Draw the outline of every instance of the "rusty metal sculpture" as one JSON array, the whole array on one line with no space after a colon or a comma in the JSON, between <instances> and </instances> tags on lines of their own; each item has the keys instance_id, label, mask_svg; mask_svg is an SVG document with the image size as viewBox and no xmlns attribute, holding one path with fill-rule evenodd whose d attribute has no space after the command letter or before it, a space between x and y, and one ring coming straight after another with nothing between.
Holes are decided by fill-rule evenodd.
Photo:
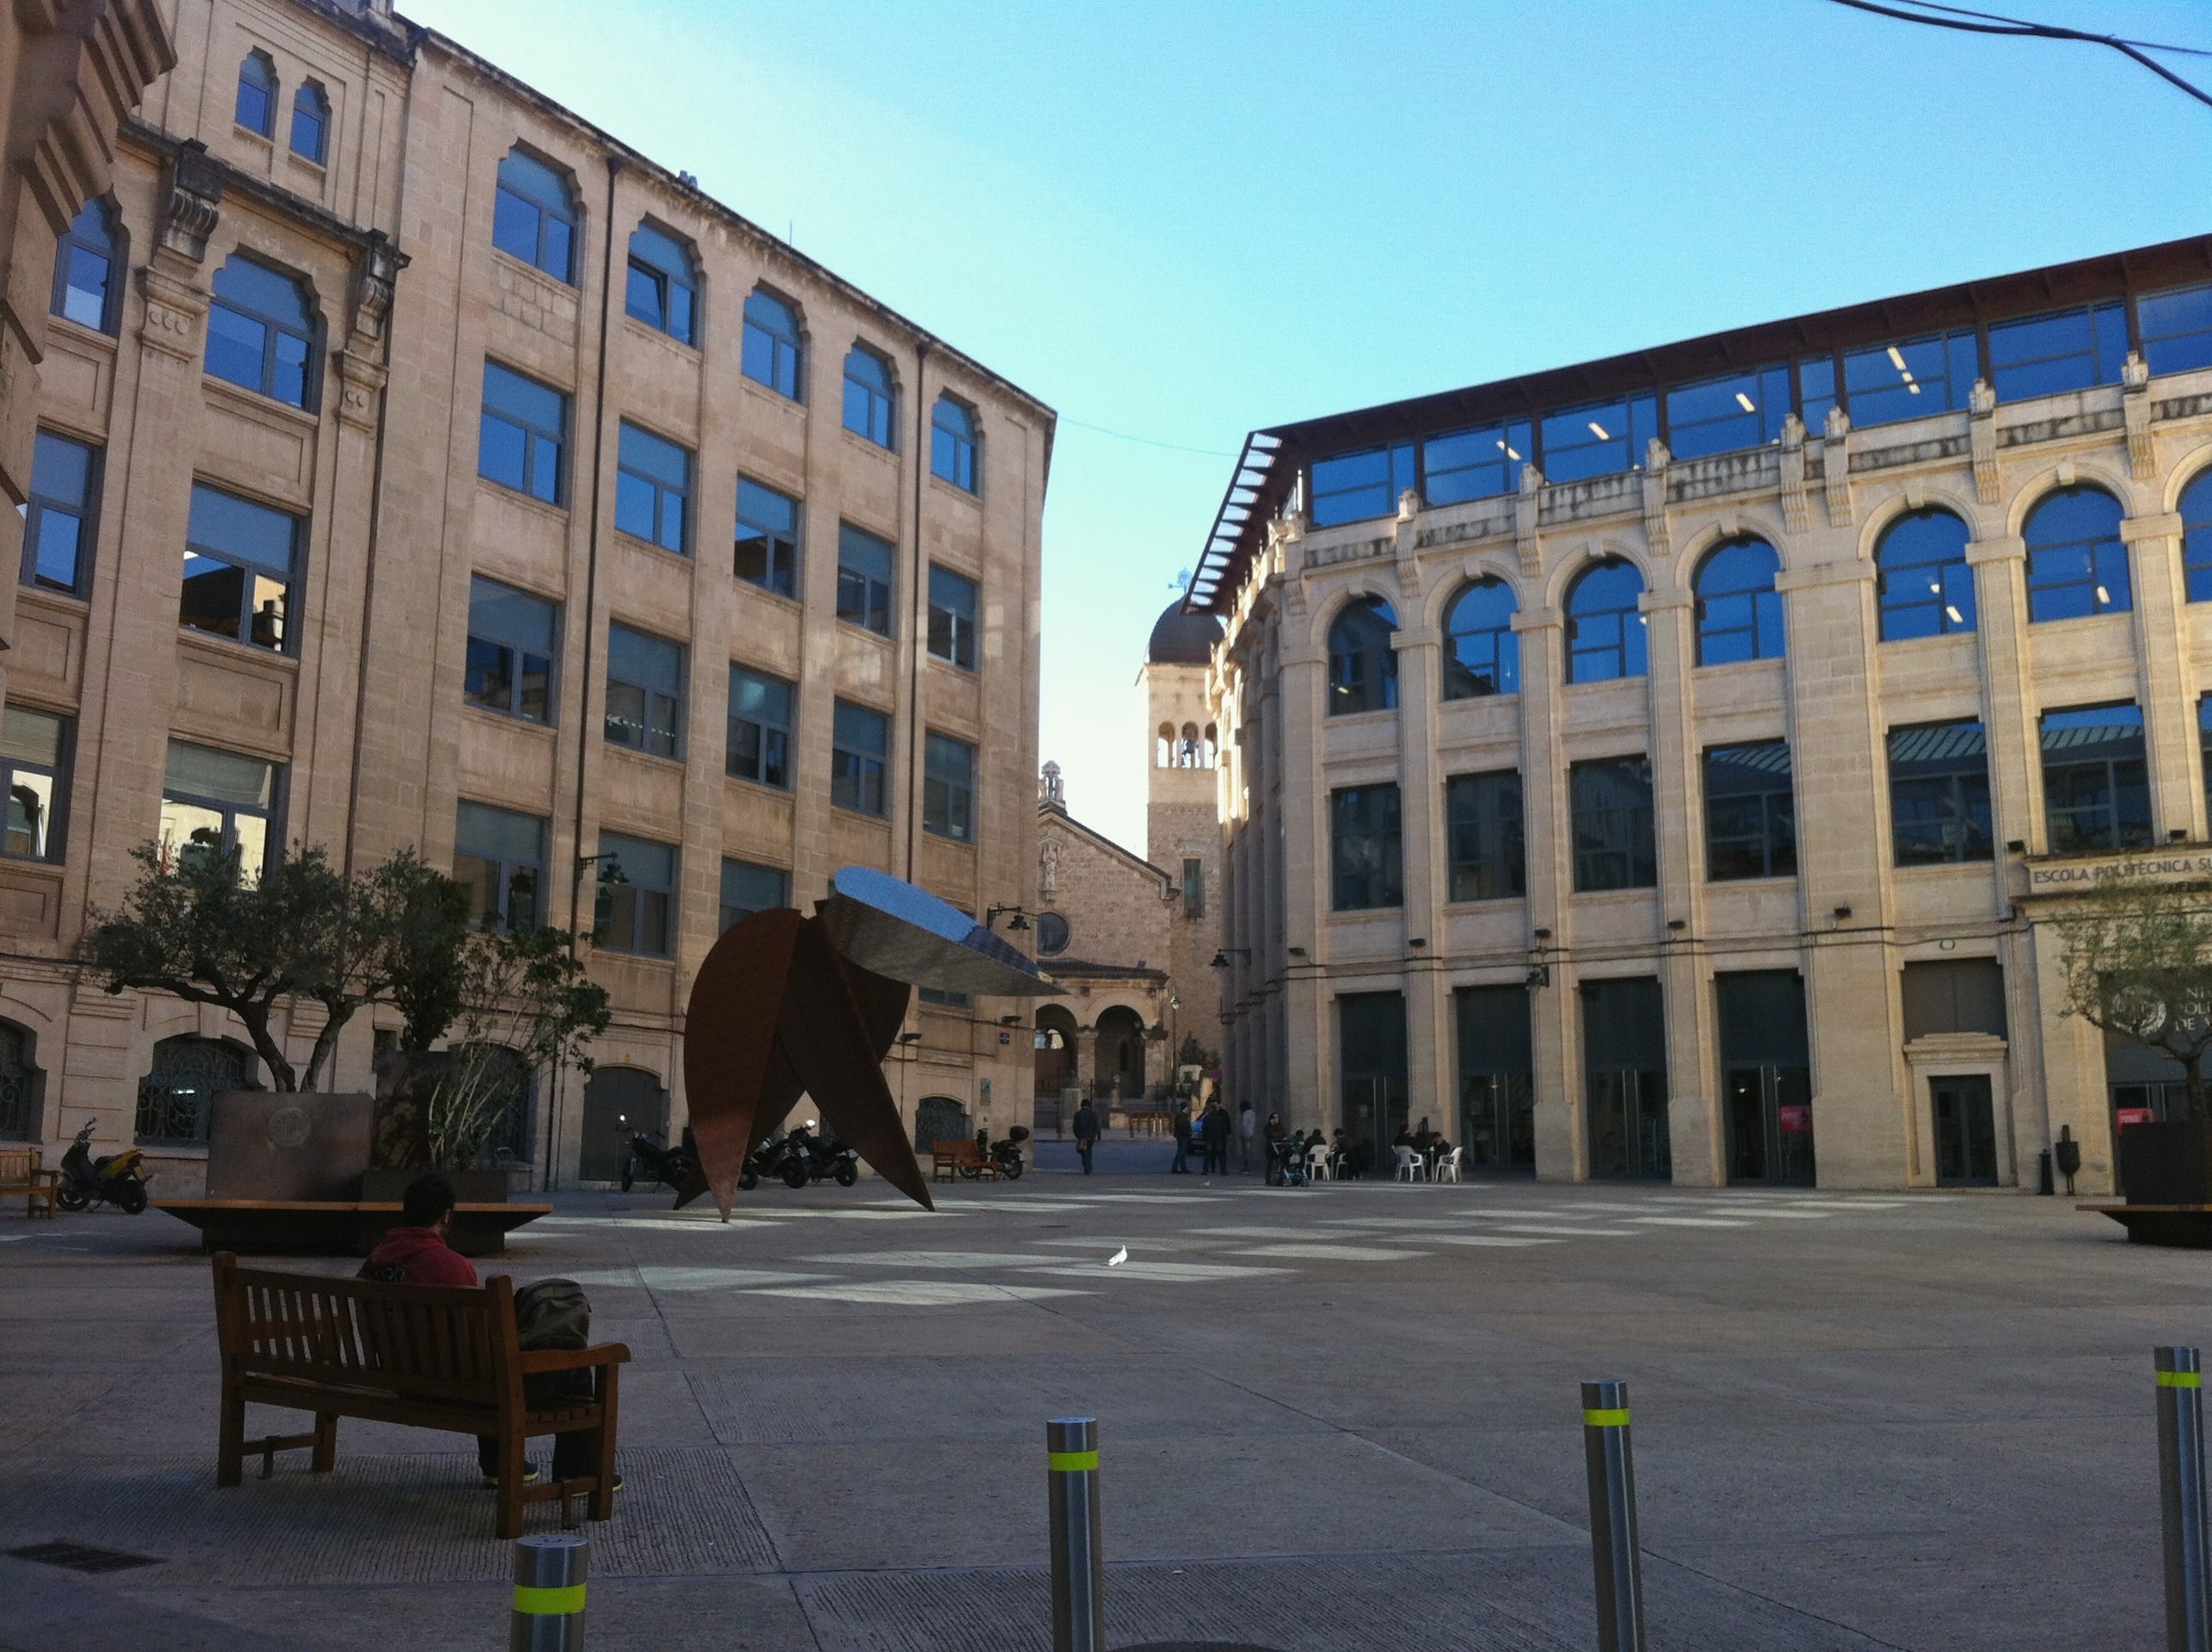
<instances>
[{"instance_id":1,"label":"rusty metal sculpture","mask_svg":"<svg viewBox=\"0 0 2212 1652\"><path fill-rule=\"evenodd\" d=\"M826 1122L888 1181L928 1210L934 1206L882 1069L916 986L1000 997L1036 997L1061 992L1027 957L955 908L902 880L866 868L846 867L832 881L832 892L811 918L788 908L757 913L730 928L710 951L694 982L685 1022L684 1072L696 1156L691 1181L678 1188L678 1207L708 1192L726 1219L746 1161L804 1094L811 1096Z\"/></svg>"}]
</instances>

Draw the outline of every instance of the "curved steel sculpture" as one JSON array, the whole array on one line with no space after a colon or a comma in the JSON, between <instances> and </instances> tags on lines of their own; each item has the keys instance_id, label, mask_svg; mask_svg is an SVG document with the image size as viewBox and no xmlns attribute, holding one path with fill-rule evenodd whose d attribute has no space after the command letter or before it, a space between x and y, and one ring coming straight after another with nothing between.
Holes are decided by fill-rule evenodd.
<instances>
[{"instance_id":1,"label":"curved steel sculpture","mask_svg":"<svg viewBox=\"0 0 2212 1652\"><path fill-rule=\"evenodd\" d=\"M900 1029L915 986L999 997L1055 996L1062 991L1020 952L956 908L903 880L864 867L846 867L832 879L832 892L811 918L788 908L753 914L723 934L703 962L692 987L686 1017L684 1064L691 1127L697 1151L695 1180L678 1189L678 1207L708 1192L725 1218L730 1214L744 1163L804 1094L811 1096L826 1122L889 1182L929 1210L934 1206L881 1066Z\"/></svg>"}]
</instances>

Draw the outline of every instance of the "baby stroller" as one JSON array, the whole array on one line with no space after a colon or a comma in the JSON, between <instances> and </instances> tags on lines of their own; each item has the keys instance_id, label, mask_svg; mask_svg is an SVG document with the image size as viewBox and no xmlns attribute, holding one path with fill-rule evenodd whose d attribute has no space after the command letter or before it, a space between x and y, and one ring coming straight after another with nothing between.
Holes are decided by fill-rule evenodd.
<instances>
[{"instance_id":1,"label":"baby stroller","mask_svg":"<svg viewBox=\"0 0 2212 1652\"><path fill-rule=\"evenodd\" d=\"M1293 1139L1269 1144L1269 1163L1266 1180L1268 1185L1293 1187L1306 1185L1309 1176L1307 1149L1302 1140Z\"/></svg>"}]
</instances>

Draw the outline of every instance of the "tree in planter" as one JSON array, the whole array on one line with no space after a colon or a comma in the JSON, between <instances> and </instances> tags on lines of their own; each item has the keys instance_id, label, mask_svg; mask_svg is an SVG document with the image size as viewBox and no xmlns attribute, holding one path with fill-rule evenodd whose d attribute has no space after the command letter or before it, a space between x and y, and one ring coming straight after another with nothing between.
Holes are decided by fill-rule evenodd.
<instances>
[{"instance_id":1,"label":"tree in planter","mask_svg":"<svg viewBox=\"0 0 2212 1652\"><path fill-rule=\"evenodd\" d=\"M2066 1011L2092 1025L2179 1062L2185 1072L2187 1114L2192 1121L2212 1121L2212 1087L2204 1071L2205 1055L2212 1048L2212 892L2121 876L2093 887L2059 925L2066 943Z\"/></svg>"},{"instance_id":2,"label":"tree in planter","mask_svg":"<svg viewBox=\"0 0 2212 1652\"><path fill-rule=\"evenodd\" d=\"M241 1023L277 1091L313 1090L329 1065L343 1029L362 1007L389 999L407 954L398 943L404 916L447 879L406 849L371 872L348 876L331 866L323 848L301 848L267 866L257 881L242 879L239 851L200 845L173 858L150 842L131 851L143 870L118 912L95 912L80 945L79 960L115 994L131 989L155 991L229 1012ZM325 1017L303 1070L295 1069L271 1025L279 1006L302 999L320 1005Z\"/></svg>"}]
</instances>

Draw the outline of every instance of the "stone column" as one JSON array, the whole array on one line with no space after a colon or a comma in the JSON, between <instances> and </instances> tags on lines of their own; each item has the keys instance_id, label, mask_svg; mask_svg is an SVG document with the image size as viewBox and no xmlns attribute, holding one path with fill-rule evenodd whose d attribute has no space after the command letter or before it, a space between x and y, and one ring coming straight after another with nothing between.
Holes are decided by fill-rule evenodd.
<instances>
[{"instance_id":1,"label":"stone column","mask_svg":"<svg viewBox=\"0 0 2212 1652\"><path fill-rule=\"evenodd\" d=\"M1333 1016L1322 973L1328 963L1326 927L1328 872L1327 798L1322 779L1326 650L1303 639L1307 619L1302 592L1286 592L1280 671L1283 725L1281 787L1285 948L1302 948L1306 956L1287 957L1285 991L1288 1006L1286 1063L1281 1102L1286 1124L1302 1130L1334 1121L1337 1099Z\"/></svg>"},{"instance_id":2,"label":"stone column","mask_svg":"<svg viewBox=\"0 0 2212 1652\"><path fill-rule=\"evenodd\" d=\"M1566 770L1559 746L1560 697L1564 678L1563 617L1556 608L1523 610L1511 622L1521 652L1521 762L1527 865L1527 909L1532 963L1548 971L1548 983L1530 987L1536 1165L1540 1180L1578 1181L1588 1175L1577 992L1567 950L1571 943L1571 846Z\"/></svg>"},{"instance_id":3,"label":"stone column","mask_svg":"<svg viewBox=\"0 0 2212 1652\"><path fill-rule=\"evenodd\" d=\"M2203 841L2206 829L2204 795L2197 783L2194 753L2200 742L2196 701L2198 686L2188 652L2181 644L2187 610L2179 549L2183 524L2179 513L2123 519L2120 536L2129 545L2133 603L2131 627L2139 674L2137 698L2145 722L2153 819L2160 837L2177 829L2192 841Z\"/></svg>"},{"instance_id":4,"label":"stone column","mask_svg":"<svg viewBox=\"0 0 2212 1652\"><path fill-rule=\"evenodd\" d=\"M1456 1139L1449 1019L1449 999L1439 961L1448 877L1443 841L1442 777L1435 757L1437 705L1440 690L1440 639L1433 629L1403 629L1392 639L1397 659L1400 706L1398 728L1402 842L1402 907L1407 1030L1407 1089L1410 1119L1428 1115L1431 1125ZM1410 544L1411 528L1401 524L1401 534ZM1407 597L1409 606L1418 593L1417 586Z\"/></svg>"},{"instance_id":5,"label":"stone column","mask_svg":"<svg viewBox=\"0 0 2212 1652\"><path fill-rule=\"evenodd\" d=\"M1998 841L2021 840L2033 853L2045 846L2045 820L2039 787L2038 708L2027 694L2029 649L2024 584L2025 542L2018 538L1978 538L1967 546L1967 559L1975 569L1978 621L1995 832Z\"/></svg>"}]
</instances>

